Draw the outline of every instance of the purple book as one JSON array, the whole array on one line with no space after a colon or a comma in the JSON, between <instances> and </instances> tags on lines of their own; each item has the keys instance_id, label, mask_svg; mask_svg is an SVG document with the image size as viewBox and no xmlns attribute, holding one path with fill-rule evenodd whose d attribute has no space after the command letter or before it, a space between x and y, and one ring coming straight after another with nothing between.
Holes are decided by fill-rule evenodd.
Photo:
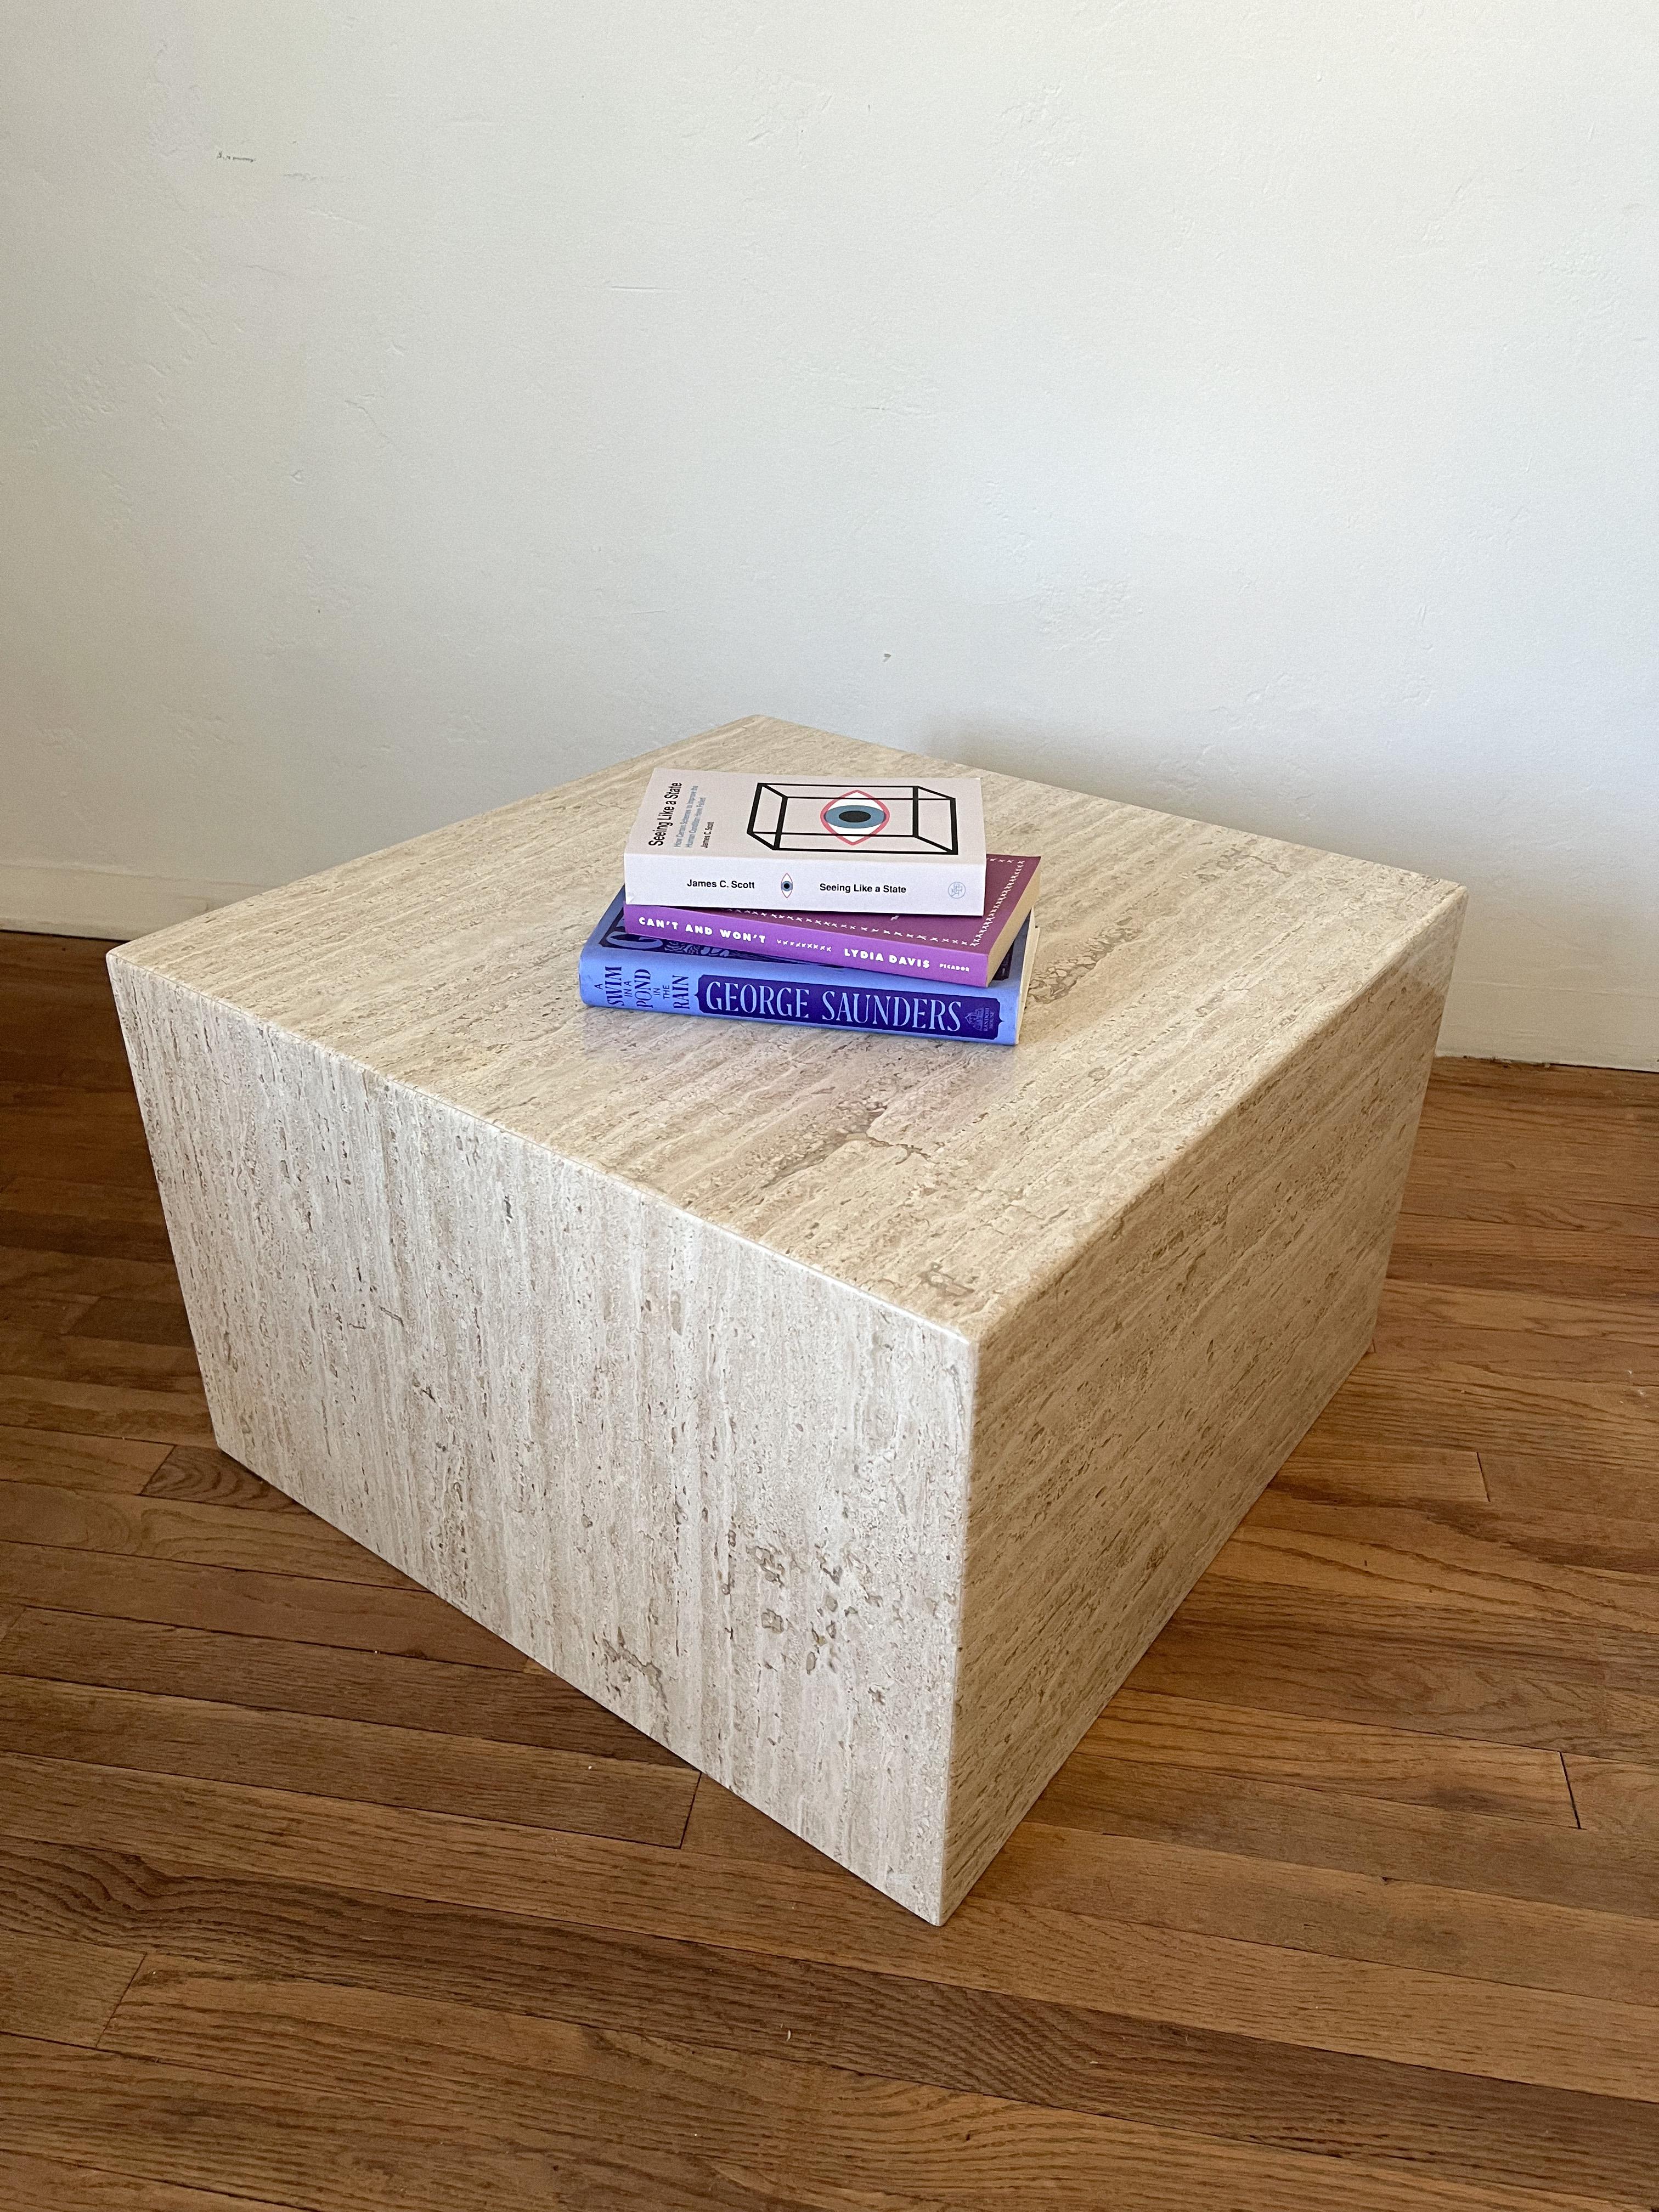
<instances>
[{"instance_id":1,"label":"purple book","mask_svg":"<svg viewBox=\"0 0 1659 2212\"><path fill-rule=\"evenodd\" d=\"M740 951L772 958L904 975L987 988L1035 904L1041 863L1036 857L987 854L986 907L983 915L888 915L715 909L627 902L621 919L626 930L635 935Z\"/></svg>"}]
</instances>

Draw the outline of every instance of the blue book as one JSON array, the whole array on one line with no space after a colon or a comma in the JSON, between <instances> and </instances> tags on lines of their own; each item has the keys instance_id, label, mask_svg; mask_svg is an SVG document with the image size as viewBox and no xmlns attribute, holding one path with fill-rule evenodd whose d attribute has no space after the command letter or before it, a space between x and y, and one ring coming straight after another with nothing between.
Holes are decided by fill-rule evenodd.
<instances>
[{"instance_id":1,"label":"blue book","mask_svg":"<svg viewBox=\"0 0 1659 2212\"><path fill-rule=\"evenodd\" d=\"M619 892L581 950L579 969L580 998L590 1006L897 1034L918 1037L1012 1044L1017 1039L1024 1002L1036 921L1028 919L992 982L983 988L963 988L868 977L842 969L772 958L711 945L695 945L635 935L624 927Z\"/></svg>"}]
</instances>

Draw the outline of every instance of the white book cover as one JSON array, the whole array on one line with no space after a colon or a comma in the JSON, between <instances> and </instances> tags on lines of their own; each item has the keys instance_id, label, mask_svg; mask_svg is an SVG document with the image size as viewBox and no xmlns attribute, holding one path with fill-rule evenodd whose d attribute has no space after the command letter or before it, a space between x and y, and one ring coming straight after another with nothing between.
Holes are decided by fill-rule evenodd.
<instances>
[{"instance_id":1,"label":"white book cover","mask_svg":"<svg viewBox=\"0 0 1659 2212\"><path fill-rule=\"evenodd\" d=\"M986 892L986 851L980 779L881 780L866 783L674 769L659 770L646 793L624 849L625 894L629 903L670 902L690 906L929 915L982 915Z\"/></svg>"}]
</instances>

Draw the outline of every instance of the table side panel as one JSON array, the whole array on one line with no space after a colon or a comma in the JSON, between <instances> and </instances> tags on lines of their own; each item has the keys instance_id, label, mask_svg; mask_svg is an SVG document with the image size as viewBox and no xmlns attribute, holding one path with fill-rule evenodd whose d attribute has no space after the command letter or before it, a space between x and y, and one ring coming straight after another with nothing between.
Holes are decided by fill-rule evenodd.
<instances>
[{"instance_id":1,"label":"table side panel","mask_svg":"<svg viewBox=\"0 0 1659 2212\"><path fill-rule=\"evenodd\" d=\"M937 1917L975 1354L963 1340L720 1230L646 1194L118 957L116 990L219 1443L266 1479L917 1912Z\"/></svg>"},{"instance_id":2,"label":"table side panel","mask_svg":"<svg viewBox=\"0 0 1659 2212\"><path fill-rule=\"evenodd\" d=\"M981 1346L947 1852L946 1908L966 1892L1369 1346L1462 919L1459 896L1375 982L1202 1136L1121 1218Z\"/></svg>"}]
</instances>

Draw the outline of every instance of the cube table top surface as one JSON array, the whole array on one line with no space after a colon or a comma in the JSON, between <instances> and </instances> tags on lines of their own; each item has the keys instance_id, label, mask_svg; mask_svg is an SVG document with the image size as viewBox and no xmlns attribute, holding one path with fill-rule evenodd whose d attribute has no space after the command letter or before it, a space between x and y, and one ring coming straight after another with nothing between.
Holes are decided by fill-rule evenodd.
<instances>
[{"instance_id":1,"label":"cube table top surface","mask_svg":"<svg viewBox=\"0 0 1659 2212\"><path fill-rule=\"evenodd\" d=\"M1019 1045L1009 1048L587 1009L577 997L577 952L620 881L620 852L649 768L658 763L865 779L975 773L955 764L754 717L165 930L112 955L272 1024L970 1339L978 1339L1119 1214L1462 900L1457 886L1405 872L996 774L983 776L991 848L1042 854L1041 942Z\"/></svg>"}]
</instances>

